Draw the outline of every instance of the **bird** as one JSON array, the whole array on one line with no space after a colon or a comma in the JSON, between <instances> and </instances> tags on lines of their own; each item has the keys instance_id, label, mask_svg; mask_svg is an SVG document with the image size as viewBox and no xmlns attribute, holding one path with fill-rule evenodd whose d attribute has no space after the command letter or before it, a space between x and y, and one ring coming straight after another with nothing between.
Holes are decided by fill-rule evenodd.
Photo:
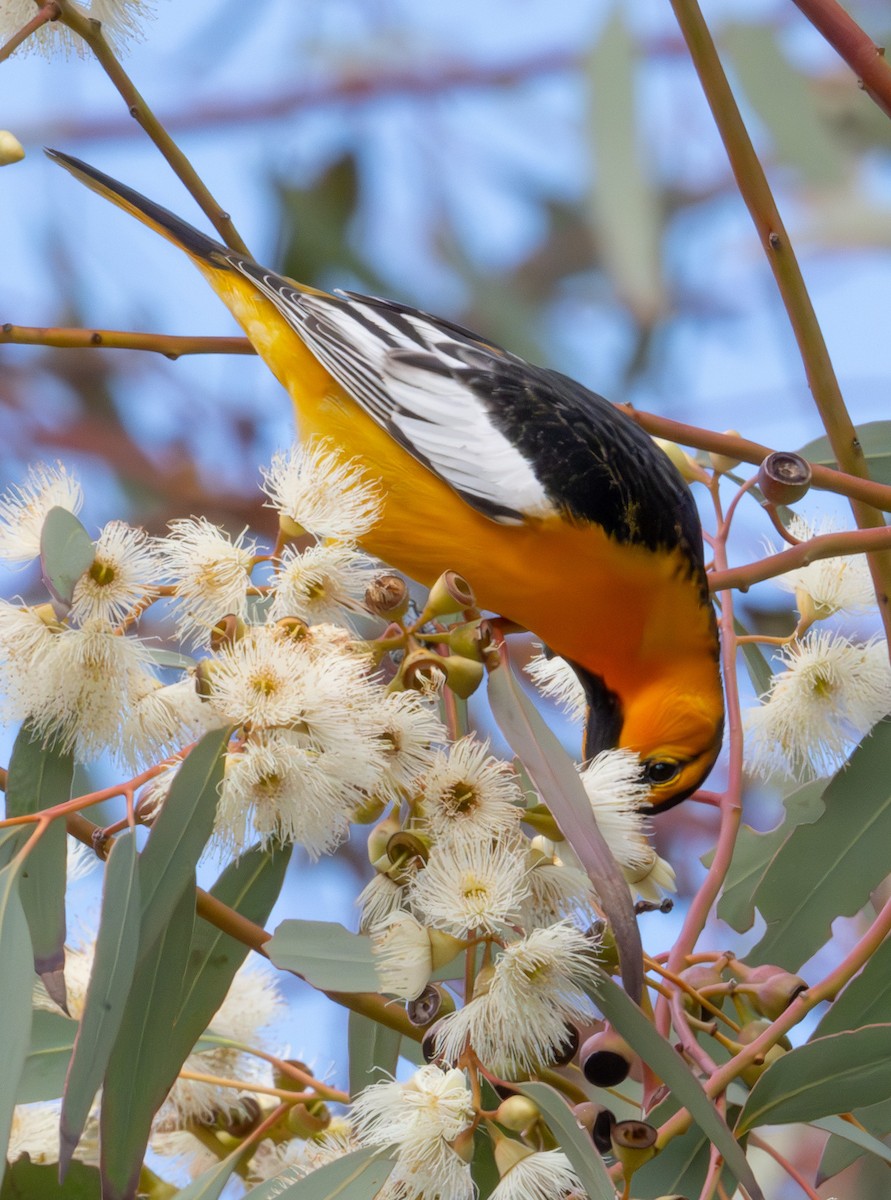
<instances>
[{"instance_id":1,"label":"bird","mask_svg":"<svg viewBox=\"0 0 891 1200\"><path fill-rule=\"evenodd\" d=\"M469 580L481 607L531 631L573 667L585 692L587 707L582 749L587 760L604 750L622 746L638 754L650 812L662 812L688 797L703 784L721 749L724 711L717 626L707 584L700 519L690 490L669 458L633 420L601 396L555 370L534 365L459 325L394 301L347 292L325 292L286 278L218 242L131 188L68 154L48 149L49 158L184 251L237 320L256 350L292 398L302 439L329 438L382 486L382 518L362 540L364 549L427 587L449 569Z\"/></svg>"}]
</instances>

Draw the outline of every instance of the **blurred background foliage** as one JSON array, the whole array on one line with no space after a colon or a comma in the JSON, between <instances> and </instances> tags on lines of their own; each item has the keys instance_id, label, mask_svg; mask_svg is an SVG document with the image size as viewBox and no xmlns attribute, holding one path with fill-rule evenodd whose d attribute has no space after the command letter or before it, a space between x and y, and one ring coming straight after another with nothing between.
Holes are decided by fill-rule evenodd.
<instances>
[{"instance_id":1,"label":"blurred background foliage","mask_svg":"<svg viewBox=\"0 0 891 1200\"><path fill-rule=\"evenodd\" d=\"M227 0L196 6L157 0L157 17L124 61L136 84L227 210L259 260L307 282L387 295L449 317L612 398L712 429L734 428L775 448L797 449L821 433L788 324L667 2L663 0L454 0L446 6L394 0L271 1L261 6ZM258 506L257 466L292 436L288 399L258 360L246 357L190 357L171 362L155 354L0 346L0 476L5 487L34 459L59 457L77 466L88 485L87 523L122 515L159 532L170 518L200 512L236 532L246 524L272 531L272 518ZM853 417L859 423L888 415L891 351L887 325L891 281L891 124L790 0L712 0L704 9L798 253ZM233 334L232 321L181 255L74 184L39 154L44 143L81 156L201 225L201 217L90 57L50 60L18 55L0 70L0 122L21 138L29 157L0 178L4 244L0 274L0 322L208 334ZM712 828L710 816L684 806L659 825L660 849L677 867L682 894L693 887ZM789 599L767 584L743 600L739 615L753 630L789 632ZM888 4L859 0L847 8L880 45L891 24ZM740 522L737 561L757 555L769 529L756 517Z\"/></svg>"}]
</instances>

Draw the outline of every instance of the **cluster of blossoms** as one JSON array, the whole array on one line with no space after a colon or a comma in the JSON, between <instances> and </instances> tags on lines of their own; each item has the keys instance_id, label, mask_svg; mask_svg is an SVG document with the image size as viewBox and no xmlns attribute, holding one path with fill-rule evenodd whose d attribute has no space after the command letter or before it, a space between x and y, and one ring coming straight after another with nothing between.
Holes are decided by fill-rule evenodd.
<instances>
[{"instance_id":1,"label":"cluster of blossoms","mask_svg":"<svg viewBox=\"0 0 891 1200\"><path fill-rule=\"evenodd\" d=\"M780 587L794 594L800 617L798 632L780 652L780 665L760 706L746 713L748 763L754 772L766 776L775 773L801 779L830 774L842 764L854 745L891 711L891 673L884 639L856 640L836 630L814 629L810 626L840 614L860 614L874 607L875 595L864 556L825 558L778 578ZM838 530L831 520L816 525L796 515L790 523L790 533L800 541Z\"/></svg>"},{"instance_id":2,"label":"cluster of blossoms","mask_svg":"<svg viewBox=\"0 0 891 1200\"><path fill-rule=\"evenodd\" d=\"M362 1145L399 1147L387 1194L395 1197L472 1195L467 1149L477 1118L467 1073L481 1065L494 1077L514 1080L571 1055L576 1030L594 1020L596 892L545 808L524 792L516 771L473 735L451 741L437 708L436 686L401 691L387 685L367 636L381 632L363 601L378 568L356 545L379 516L381 500L360 469L323 443L275 456L262 486L279 517L280 537L268 554L245 532L234 538L202 519L178 520L161 539L114 521L92 542L92 561L60 596L43 536L52 509L77 514L84 500L76 480L62 468L34 468L24 484L0 499L0 559L25 564L43 553L51 600L35 604L0 602L0 674L5 720L28 720L39 736L87 761L105 753L151 777L140 796L139 815L148 822L165 802L188 745L213 728L231 729L217 808L216 846L236 855L255 843L299 843L313 857L333 851L355 822L375 821L368 840L374 876L360 897L360 929L370 938L382 993L411 1003L437 989L430 981L437 968L452 962L455 979L464 981L464 950L486 947L470 988L452 987L431 1042L435 1060L406 1083L380 1083L360 1094L349 1123L336 1122L319 1138L265 1140L252 1162L258 1176L303 1174ZM593 807L634 893L653 898L674 886L671 868L652 851L639 807L645 796L636 756L619 750L599 756L581 775ZM158 1115L155 1146L158 1153L196 1155L187 1131L209 1121L238 1122L252 1087L268 1077L238 1050L224 1046L186 1061L184 1072L244 1081L245 1094L181 1078ZM559 1196L575 1190L577 1180L562 1154L538 1153L510 1139L499 1197L533 1195L549 1177ZM241 975L210 1030L242 1045L257 1038L226 1014L275 1015L275 996L245 998ZM149 611L174 624L175 655L140 633ZM76 997L89 956L68 952L69 995Z\"/></svg>"}]
</instances>

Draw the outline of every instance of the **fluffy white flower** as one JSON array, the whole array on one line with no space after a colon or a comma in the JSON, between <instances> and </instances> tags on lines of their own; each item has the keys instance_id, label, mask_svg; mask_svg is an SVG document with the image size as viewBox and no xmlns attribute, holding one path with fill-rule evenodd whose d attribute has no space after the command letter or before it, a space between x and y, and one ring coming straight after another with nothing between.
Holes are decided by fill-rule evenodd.
<instances>
[{"instance_id":1,"label":"fluffy white flower","mask_svg":"<svg viewBox=\"0 0 891 1200\"><path fill-rule=\"evenodd\" d=\"M161 571L161 561L153 542L142 529L134 528L121 521L112 521L104 526L95 544L95 556L93 564L74 586L70 617L80 625L94 618L118 625L146 595L151 593Z\"/></svg>"},{"instance_id":2,"label":"fluffy white flower","mask_svg":"<svg viewBox=\"0 0 891 1200\"><path fill-rule=\"evenodd\" d=\"M211 706L198 695L194 679L190 677L165 686L155 678L144 679L144 692L133 699L132 707L122 722L119 751L121 758L132 768L148 765L166 757L213 729L222 727L225 723Z\"/></svg>"},{"instance_id":3,"label":"fluffy white flower","mask_svg":"<svg viewBox=\"0 0 891 1200\"><path fill-rule=\"evenodd\" d=\"M80 511L83 501L82 489L76 478L68 473L62 464L58 463L53 466L38 464L31 467L24 484L8 489L0 498L0 560L23 563L39 557L41 532L47 513L54 507L62 507L75 514ZM27 14L21 22L15 21L12 33L33 16L36 10L32 0L17 0ZM7 37L0 26L0 43ZM8 14L4 11L0 11L0 23Z\"/></svg>"},{"instance_id":4,"label":"fluffy white flower","mask_svg":"<svg viewBox=\"0 0 891 1200\"><path fill-rule=\"evenodd\" d=\"M474 1191L469 1165L448 1145L470 1126L474 1116L472 1096L462 1071L429 1065L421 1068L406 1083L386 1082L373 1085L359 1094L352 1106L352 1117L359 1140L364 1144L397 1147L396 1165L387 1186L386 1195L410 1200L471 1200Z\"/></svg>"},{"instance_id":5,"label":"fluffy white flower","mask_svg":"<svg viewBox=\"0 0 891 1200\"><path fill-rule=\"evenodd\" d=\"M249 1184L275 1179L276 1189L271 1196L283 1195L289 1186L320 1168L360 1148L349 1122L335 1116L322 1134L308 1138L294 1138L287 1142L277 1144L268 1139L262 1141L249 1160Z\"/></svg>"},{"instance_id":6,"label":"fluffy white flower","mask_svg":"<svg viewBox=\"0 0 891 1200\"><path fill-rule=\"evenodd\" d=\"M376 873L372 879L360 893L355 902L360 909L359 932L367 933L393 913L405 908L407 901L407 887L384 874Z\"/></svg>"},{"instance_id":7,"label":"fluffy white flower","mask_svg":"<svg viewBox=\"0 0 891 1200\"><path fill-rule=\"evenodd\" d=\"M512 844L493 843L481 838L474 840L465 839L434 845L427 863L413 878L409 886L410 902L432 926L458 937L467 936L479 930L491 933L518 920L519 907L528 893L527 870L524 854Z\"/></svg>"},{"instance_id":8,"label":"fluffy white flower","mask_svg":"<svg viewBox=\"0 0 891 1200\"><path fill-rule=\"evenodd\" d=\"M306 446L295 445L287 452L274 455L269 469L264 471L263 489L273 507L292 524L321 538L355 542L368 532L380 518L381 502L380 488L369 479L358 460L347 459L325 439Z\"/></svg>"},{"instance_id":9,"label":"fluffy white flower","mask_svg":"<svg viewBox=\"0 0 891 1200\"><path fill-rule=\"evenodd\" d=\"M26 1155L33 1164L57 1163L59 1158L59 1129L61 1105L60 1101L18 1105L14 1108L6 1155L10 1164ZM99 1166L99 1133L97 1112L91 1112L74 1156L76 1160L91 1166Z\"/></svg>"},{"instance_id":10,"label":"fluffy white flower","mask_svg":"<svg viewBox=\"0 0 891 1200\"><path fill-rule=\"evenodd\" d=\"M298 551L289 546L284 550L272 581L274 591L271 610L273 619L290 616L299 618L309 623L344 620L345 612L361 607L367 587L379 569L374 560L347 544L332 543Z\"/></svg>"},{"instance_id":11,"label":"fluffy white flower","mask_svg":"<svg viewBox=\"0 0 891 1200\"><path fill-rule=\"evenodd\" d=\"M28 699L28 712L40 736L55 740L64 748L74 748L79 758L85 762L108 748L118 748L121 725L135 700L144 695L153 678L147 668L147 650L137 638L116 636L113 626L94 618L81 629L64 629L48 644L33 682L33 694Z\"/></svg>"},{"instance_id":12,"label":"fluffy white flower","mask_svg":"<svg viewBox=\"0 0 891 1200\"><path fill-rule=\"evenodd\" d=\"M775 675L760 707L746 713L749 767L764 776L777 771L802 779L831 773L841 765L854 744L891 710L891 679L886 642L876 639L863 643L852 642L837 634L821 631L783 648L780 655L786 668Z\"/></svg>"},{"instance_id":13,"label":"fluffy white flower","mask_svg":"<svg viewBox=\"0 0 891 1200\"><path fill-rule=\"evenodd\" d=\"M433 956L430 937L426 929L408 912L394 912L370 930L371 946L381 992L409 1000L416 999L426 987L433 970Z\"/></svg>"},{"instance_id":14,"label":"fluffy white flower","mask_svg":"<svg viewBox=\"0 0 891 1200\"><path fill-rule=\"evenodd\" d=\"M520 805L522 797L515 773L509 764L490 755L488 742L480 743L470 735L453 744L447 752L438 753L424 780L422 812L424 823L437 840L467 838L485 842L498 838L515 836L519 828L522 812Z\"/></svg>"},{"instance_id":15,"label":"fluffy white flower","mask_svg":"<svg viewBox=\"0 0 891 1200\"><path fill-rule=\"evenodd\" d=\"M581 772L581 779L591 803L599 828L633 891L648 899L659 900L663 890L674 891L674 873L670 865L658 856L648 842L650 822L639 806L646 805L649 792L646 784L641 780L639 757L628 749L602 751Z\"/></svg>"},{"instance_id":16,"label":"fluffy white flower","mask_svg":"<svg viewBox=\"0 0 891 1200\"><path fill-rule=\"evenodd\" d=\"M588 1023L596 1011L584 988L593 987L596 978L593 942L567 921L535 930L526 937L508 944L495 962L487 988L459 1010L444 1017L438 1027L436 1046L446 1062L457 1063L469 1042L482 1064L503 1078L516 1078L551 1062L567 1040L567 1023Z\"/></svg>"},{"instance_id":17,"label":"fluffy white flower","mask_svg":"<svg viewBox=\"0 0 891 1200\"><path fill-rule=\"evenodd\" d=\"M547 852L534 844L527 851L529 893L520 910L520 924L527 932L535 928L552 925L561 919L575 917L585 927L594 921L594 892L589 877L580 867L563 861L549 845ZM534 839L537 843L546 839Z\"/></svg>"},{"instance_id":18,"label":"fluffy white flower","mask_svg":"<svg viewBox=\"0 0 891 1200\"><path fill-rule=\"evenodd\" d=\"M573 722L581 722L586 715L587 702L584 689L575 671L565 659L556 655L548 656L544 651L535 655L527 665L525 669L543 695L552 699L567 715Z\"/></svg>"},{"instance_id":19,"label":"fluffy white flower","mask_svg":"<svg viewBox=\"0 0 891 1200\"><path fill-rule=\"evenodd\" d=\"M41 610L17 607L0 598L0 701L0 711L4 721L20 721L31 715L36 703L42 702L44 687L42 681L47 657L52 651L62 628L54 620L48 604ZM42 619L41 612L49 618L51 625Z\"/></svg>"},{"instance_id":20,"label":"fluffy white flower","mask_svg":"<svg viewBox=\"0 0 891 1200\"><path fill-rule=\"evenodd\" d=\"M560 1200L571 1195L584 1196L584 1187L566 1155L557 1149L523 1154L502 1176L499 1183L491 1193L489 1200Z\"/></svg>"},{"instance_id":21,"label":"fluffy white flower","mask_svg":"<svg viewBox=\"0 0 891 1200\"><path fill-rule=\"evenodd\" d=\"M228 754L216 819L216 837L237 855L258 840L261 844L298 842L312 858L332 851L348 834L350 817L361 794L355 783L352 758L346 764L337 752L312 748L300 735L284 730L272 730L253 736L238 753Z\"/></svg>"},{"instance_id":22,"label":"fluffy white flower","mask_svg":"<svg viewBox=\"0 0 891 1200\"><path fill-rule=\"evenodd\" d=\"M78 5L92 18L102 23L102 33L110 43L119 50L130 40L143 38L143 22L154 16L154 8L144 0L91 0L91 4L82 3ZM39 28L20 48L24 51L37 49L48 57L57 51L67 55L73 50L83 53L82 40L59 21L50 21ZM6 41L36 15L37 9L33 0L4 0L0 5L0 42Z\"/></svg>"},{"instance_id":23,"label":"fluffy white flower","mask_svg":"<svg viewBox=\"0 0 891 1200\"><path fill-rule=\"evenodd\" d=\"M807 566L786 573L776 579L776 583L785 590L794 593L801 616L811 616L817 620L823 620L840 611L851 613L861 612L876 607L875 593L865 555L850 555L819 560ZM807 541L814 537L838 531L841 527L837 521L825 518L816 525L796 514L788 526L792 535L800 541ZM778 546L768 545L769 553L777 553Z\"/></svg>"},{"instance_id":24,"label":"fluffy white flower","mask_svg":"<svg viewBox=\"0 0 891 1200\"><path fill-rule=\"evenodd\" d=\"M435 757L433 746L444 743L447 739L446 731L427 700L415 691L384 693L379 706L369 712L369 733L378 744L383 758L383 769L376 788L378 796L385 801L398 800L417 786L421 776L431 768Z\"/></svg>"},{"instance_id":25,"label":"fluffy white flower","mask_svg":"<svg viewBox=\"0 0 891 1200\"><path fill-rule=\"evenodd\" d=\"M179 603L178 632L181 637L191 639L197 644L206 643L213 626L226 614L244 616L251 579L250 573L256 553L256 543L246 540L246 530L233 541L223 530L203 518L172 521L169 535L158 544L165 561L166 570L172 579Z\"/></svg>"}]
</instances>

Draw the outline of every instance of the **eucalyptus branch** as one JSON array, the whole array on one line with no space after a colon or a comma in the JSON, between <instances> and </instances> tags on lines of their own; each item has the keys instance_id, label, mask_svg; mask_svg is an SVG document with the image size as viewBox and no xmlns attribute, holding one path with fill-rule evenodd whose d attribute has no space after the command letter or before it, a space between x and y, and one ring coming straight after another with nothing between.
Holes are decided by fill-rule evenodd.
<instances>
[{"instance_id":1,"label":"eucalyptus branch","mask_svg":"<svg viewBox=\"0 0 891 1200\"><path fill-rule=\"evenodd\" d=\"M59 15L59 5L53 0L43 5L32 18L0 47L0 64L8 58L35 32L45 24L57 19Z\"/></svg>"},{"instance_id":2,"label":"eucalyptus branch","mask_svg":"<svg viewBox=\"0 0 891 1200\"><path fill-rule=\"evenodd\" d=\"M189 160L167 132L125 71L103 35L100 22L87 16L69 0L57 0L61 21L79 35L90 48L127 105L131 116L140 124L206 215L227 246L241 253L250 254L229 215L218 203L200 178Z\"/></svg>"},{"instance_id":3,"label":"eucalyptus branch","mask_svg":"<svg viewBox=\"0 0 891 1200\"><path fill-rule=\"evenodd\" d=\"M787 1157L783 1155L767 1140L753 1132L749 1134L749 1143L769 1155L798 1186L809 1200L821 1200L818 1194L808 1183L804 1177Z\"/></svg>"},{"instance_id":4,"label":"eucalyptus branch","mask_svg":"<svg viewBox=\"0 0 891 1200\"><path fill-rule=\"evenodd\" d=\"M739 436L707 430L651 413L638 410L628 405L616 405L649 433L699 450L714 451L753 465L759 465L769 454L776 452L772 448ZM891 512L891 487L829 467L810 462L812 473L812 486Z\"/></svg>"},{"instance_id":5,"label":"eucalyptus branch","mask_svg":"<svg viewBox=\"0 0 891 1200\"><path fill-rule=\"evenodd\" d=\"M809 565L816 561L837 556L861 554L871 551L891 549L891 526L878 529L853 530L816 536L785 550L743 566L712 571L708 577L711 591L739 590L744 592L754 584Z\"/></svg>"},{"instance_id":6,"label":"eucalyptus branch","mask_svg":"<svg viewBox=\"0 0 891 1200\"><path fill-rule=\"evenodd\" d=\"M255 354L254 350L245 337L210 337L167 335L102 329L86 329L66 327L31 327L5 323L0 328L0 344L36 345L56 348L117 349L139 350L159 353L172 360L185 355L217 353L242 355Z\"/></svg>"},{"instance_id":7,"label":"eucalyptus branch","mask_svg":"<svg viewBox=\"0 0 891 1200\"><path fill-rule=\"evenodd\" d=\"M884 48L877 45L836 0L793 0L796 5L857 76L858 84L882 110L886 115L891 116L891 68L884 56Z\"/></svg>"},{"instance_id":8,"label":"eucalyptus branch","mask_svg":"<svg viewBox=\"0 0 891 1200\"><path fill-rule=\"evenodd\" d=\"M865 457L839 387L832 363L791 243L760 162L752 144L697 0L670 0L724 145L741 195L751 215L771 267L799 349L808 382L839 468L858 477L869 478ZM891 554L869 555L870 568L885 631L891 642ZM850 503L859 528L873 528L884 524L880 511L854 498Z\"/></svg>"}]
</instances>

